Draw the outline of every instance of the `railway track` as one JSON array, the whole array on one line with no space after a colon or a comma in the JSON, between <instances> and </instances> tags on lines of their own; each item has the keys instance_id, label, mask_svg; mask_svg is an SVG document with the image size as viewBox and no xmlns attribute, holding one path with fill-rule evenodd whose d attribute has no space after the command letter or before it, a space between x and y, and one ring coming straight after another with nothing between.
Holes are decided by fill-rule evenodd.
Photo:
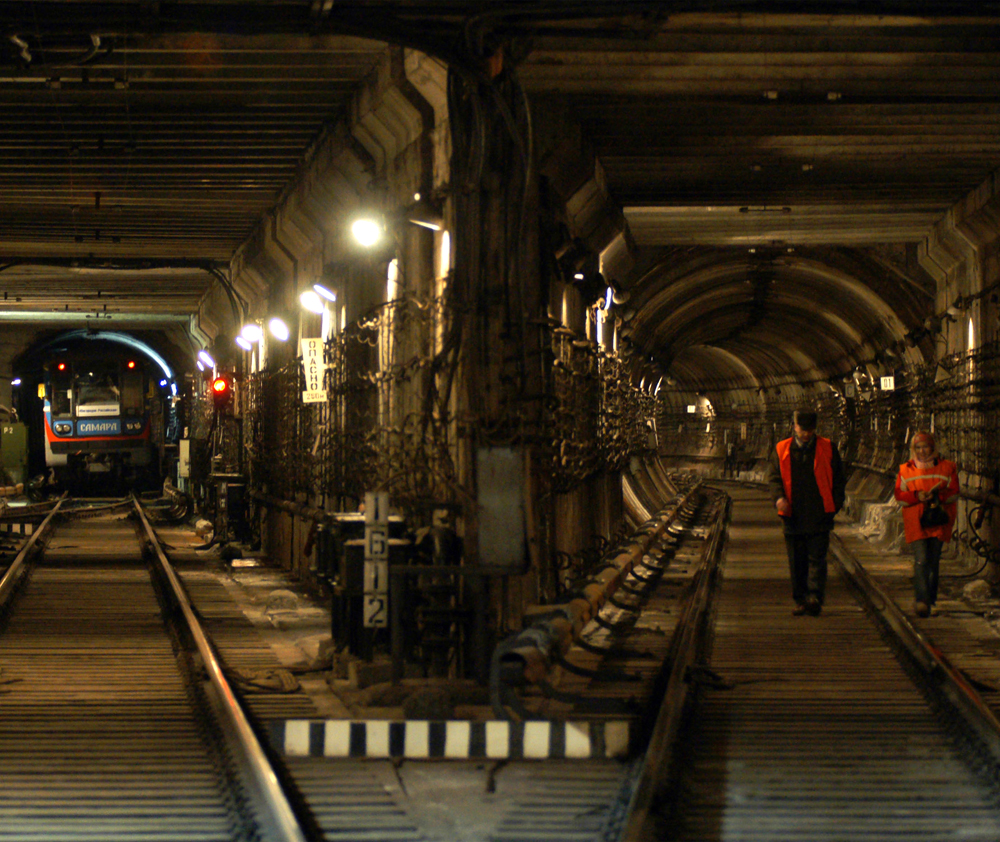
<instances>
[{"instance_id":1,"label":"railway track","mask_svg":"<svg viewBox=\"0 0 1000 842\"><path fill-rule=\"evenodd\" d=\"M244 749L219 740L242 731L239 724L223 725L218 707L228 694L205 681L217 668L205 664L215 647L172 619L195 613L183 594L191 593L207 626L223 633L221 650L248 665L267 661L259 648L241 649L237 618L209 577L188 570L185 589L179 588L148 526L117 511L65 521L52 533L39 526L34 542L46 550L30 563L31 547L0 581L0 600L8 597L0 637L0 800L0 839L105 839L224 840L296 838L350 842L598 842L652 840L1000 839L1000 792L993 774L1000 756L1000 731L948 689L947 664L932 662L884 618L886 597L871 590L838 546L839 565L832 560L827 603L820 618L792 617L783 542L769 502L754 488L726 486L733 499L728 539L714 526L728 515L717 490L706 489L640 562L622 597L609 601L579 650L567 652L564 692L522 695L530 716L598 723L663 693L656 719L632 716L633 752L627 756L526 759L533 723L484 723L480 756L448 761L308 756L287 756L270 774L286 784L288 809L299 821L289 837L270 818ZM264 699L257 718L306 716L309 747L339 732L335 724L312 719L307 704ZM367 740L408 747L430 727L420 722L392 737L387 723L368 723ZM550 745L569 746L568 732ZM505 753L496 735L509 737Z\"/></svg>"},{"instance_id":2,"label":"railway track","mask_svg":"<svg viewBox=\"0 0 1000 842\"><path fill-rule=\"evenodd\" d=\"M770 502L759 489L733 489L734 509L722 586L712 606L714 620L705 639L702 664L711 670L712 681L698 683L670 755L658 758L656 771L647 776L658 797L644 816L636 816L625 839L730 840L956 839L993 840L1000 838L1000 805L989 745L981 725L962 718L938 669L921 670L890 624L875 619L862 604L868 602L849 565L831 564L826 603L820 618L791 616L786 554Z\"/></svg>"},{"instance_id":3,"label":"railway track","mask_svg":"<svg viewBox=\"0 0 1000 842\"><path fill-rule=\"evenodd\" d=\"M305 840L316 835L277 784L278 778L239 707L184 592L136 503L130 517L115 510L82 520L58 505L28 540L0 582L3 616L0 645L0 840Z\"/></svg>"}]
</instances>

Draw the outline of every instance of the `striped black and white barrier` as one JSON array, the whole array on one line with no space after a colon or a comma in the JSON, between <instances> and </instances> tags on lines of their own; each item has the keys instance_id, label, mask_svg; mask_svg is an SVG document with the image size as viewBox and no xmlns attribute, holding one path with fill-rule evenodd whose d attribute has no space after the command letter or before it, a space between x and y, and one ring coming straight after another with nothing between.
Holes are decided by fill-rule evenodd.
<instances>
[{"instance_id":1,"label":"striped black and white barrier","mask_svg":"<svg viewBox=\"0 0 1000 842\"><path fill-rule=\"evenodd\" d=\"M34 523L0 522L0 532L11 534L30 536L34 530Z\"/></svg>"},{"instance_id":2,"label":"striped black and white barrier","mask_svg":"<svg viewBox=\"0 0 1000 842\"><path fill-rule=\"evenodd\" d=\"M529 721L518 723L502 721L472 722L468 721L306 720L287 720L271 722L271 737L276 748L286 756L306 756L428 759L479 759L618 758L628 754L631 727L629 721L591 722L565 722Z\"/></svg>"}]
</instances>

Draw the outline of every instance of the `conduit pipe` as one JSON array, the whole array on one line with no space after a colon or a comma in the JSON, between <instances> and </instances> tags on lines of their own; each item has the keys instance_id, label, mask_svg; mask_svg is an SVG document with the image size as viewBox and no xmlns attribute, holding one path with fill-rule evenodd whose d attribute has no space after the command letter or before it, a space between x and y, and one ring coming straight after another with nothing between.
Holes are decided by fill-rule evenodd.
<instances>
[{"instance_id":1,"label":"conduit pipe","mask_svg":"<svg viewBox=\"0 0 1000 842\"><path fill-rule=\"evenodd\" d=\"M628 542L605 556L603 566L568 595L567 601L556 605L529 607L525 614L533 618L529 626L498 645L493 655L490 679L491 698L495 712L502 718L508 718L501 701L503 688L538 682L546 677L552 665L566 654L583 629L596 615L636 564L675 519L678 512L701 487L697 483L637 529Z\"/></svg>"},{"instance_id":2,"label":"conduit pipe","mask_svg":"<svg viewBox=\"0 0 1000 842\"><path fill-rule=\"evenodd\" d=\"M320 522L328 521L333 519L334 513L312 507L299 503L294 503L255 491L250 496L267 507L275 508L305 520Z\"/></svg>"}]
</instances>

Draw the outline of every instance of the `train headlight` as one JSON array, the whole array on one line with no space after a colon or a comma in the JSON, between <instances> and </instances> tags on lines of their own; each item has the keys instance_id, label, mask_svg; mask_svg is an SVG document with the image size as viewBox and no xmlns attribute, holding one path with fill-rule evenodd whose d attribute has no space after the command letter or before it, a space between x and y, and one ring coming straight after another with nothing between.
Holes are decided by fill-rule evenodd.
<instances>
[{"instance_id":1,"label":"train headlight","mask_svg":"<svg viewBox=\"0 0 1000 842\"><path fill-rule=\"evenodd\" d=\"M68 422L56 422L53 426L54 432L59 435L69 435L72 431L72 424Z\"/></svg>"}]
</instances>

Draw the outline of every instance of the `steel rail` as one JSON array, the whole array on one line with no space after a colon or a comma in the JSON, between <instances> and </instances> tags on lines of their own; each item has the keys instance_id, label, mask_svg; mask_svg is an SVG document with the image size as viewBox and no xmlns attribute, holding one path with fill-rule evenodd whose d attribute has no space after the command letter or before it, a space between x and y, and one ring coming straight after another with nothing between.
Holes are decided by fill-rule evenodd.
<instances>
[{"instance_id":1,"label":"steel rail","mask_svg":"<svg viewBox=\"0 0 1000 842\"><path fill-rule=\"evenodd\" d=\"M25 542L8 568L0 582L0 607L5 604L14 590L20 578L26 569L26 561L45 532L50 528L55 515L60 509L66 497L65 492L59 499L39 526Z\"/></svg>"},{"instance_id":2,"label":"steel rail","mask_svg":"<svg viewBox=\"0 0 1000 842\"><path fill-rule=\"evenodd\" d=\"M847 549L837 534L831 533L831 548L834 559L861 596L867 607L883 626L904 648L911 661L923 674L929 685L946 700L961 716L966 724L978 737L982 746L996 763L1000 763L1000 722L966 678L929 639L916 629L899 606L871 576Z\"/></svg>"},{"instance_id":3,"label":"steel rail","mask_svg":"<svg viewBox=\"0 0 1000 842\"><path fill-rule=\"evenodd\" d=\"M144 531L155 553L160 569L183 616L186 625L199 654L213 691L210 695L216 705L220 720L226 732L227 743L249 772L247 781L255 797L254 804L263 809L259 818L266 831L265 838L291 842L308 842L309 839L244 711L225 676L220 662L198 619L184 588L163 550L137 498L133 495L133 502Z\"/></svg>"},{"instance_id":4,"label":"steel rail","mask_svg":"<svg viewBox=\"0 0 1000 842\"><path fill-rule=\"evenodd\" d=\"M649 837L651 824L650 813L656 803L679 733L692 683L691 673L703 655L704 637L712 596L717 580L731 504L731 497L722 493L722 500L710 535L704 546L700 565L677 627L676 645L672 647L669 672L663 697L636 779L627 810L627 817L618 839L622 842L639 842Z\"/></svg>"}]
</instances>

